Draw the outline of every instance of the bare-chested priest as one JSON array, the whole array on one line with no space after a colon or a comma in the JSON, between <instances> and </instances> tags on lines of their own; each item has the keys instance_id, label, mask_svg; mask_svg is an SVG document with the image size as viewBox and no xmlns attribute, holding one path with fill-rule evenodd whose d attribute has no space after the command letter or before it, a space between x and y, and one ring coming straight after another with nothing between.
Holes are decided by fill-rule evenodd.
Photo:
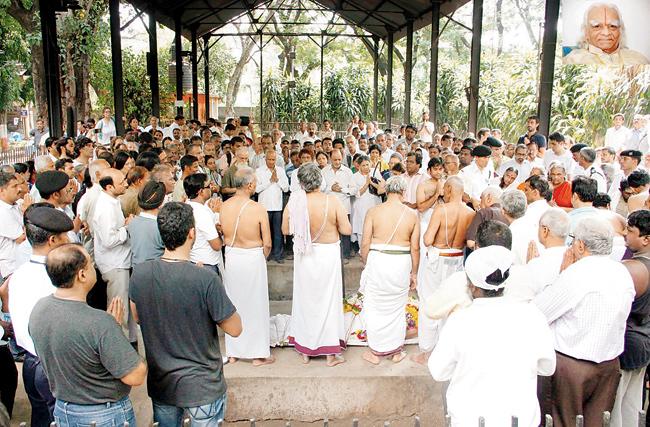
<instances>
[{"instance_id":1,"label":"bare-chested priest","mask_svg":"<svg viewBox=\"0 0 650 427\"><path fill-rule=\"evenodd\" d=\"M310 163L300 166L297 175L301 189L292 193L283 216L282 232L286 235L293 235L294 268L293 277L293 299L289 339L296 351L302 355L304 363L308 363L311 357L326 355L328 366L334 366L345 361L341 355L345 347L345 334L343 310L342 279L342 270L340 246L340 235L351 235L351 225L344 207L337 197L321 193L320 188L323 177L317 165Z\"/></svg>"},{"instance_id":2,"label":"bare-chested priest","mask_svg":"<svg viewBox=\"0 0 650 427\"><path fill-rule=\"evenodd\" d=\"M427 229L423 237L424 244L427 248L427 266L428 272L426 281L418 280L418 298L423 303L439 287L444 280L452 274L463 269L464 250L466 245L466 232L475 214L462 200L463 192L463 182L459 177L451 176L445 183L443 189L443 202L435 206ZM426 363L429 355L435 346L438 336L438 322L431 319L426 316L419 316L418 334L420 353L414 356L413 360L420 363Z\"/></svg>"},{"instance_id":3,"label":"bare-chested priest","mask_svg":"<svg viewBox=\"0 0 650 427\"><path fill-rule=\"evenodd\" d=\"M387 201L369 210L365 217L363 235L361 246L361 257L365 267L362 273L360 291L365 295L362 316L365 321L369 350L364 353L363 358L373 364L380 364L380 357L389 357L396 363L402 360L406 354L403 350L406 331L405 312L409 289L415 289L420 253L420 222L416 212L403 204L403 197L408 185L402 176L395 176L388 179L386 186Z\"/></svg>"},{"instance_id":4,"label":"bare-chested priest","mask_svg":"<svg viewBox=\"0 0 650 427\"><path fill-rule=\"evenodd\" d=\"M231 364L240 359L252 359L252 363L256 366L273 363L274 359L270 354L269 302L266 258L271 250L272 242L267 212L262 205L250 199L256 188L256 176L254 170L247 166L242 166L233 174L232 183L236 193L221 206L220 220L224 236L225 250L225 263L224 282L227 294L237 309L242 320L243 332L237 337L226 336L225 343L226 353Z\"/></svg>"}]
</instances>

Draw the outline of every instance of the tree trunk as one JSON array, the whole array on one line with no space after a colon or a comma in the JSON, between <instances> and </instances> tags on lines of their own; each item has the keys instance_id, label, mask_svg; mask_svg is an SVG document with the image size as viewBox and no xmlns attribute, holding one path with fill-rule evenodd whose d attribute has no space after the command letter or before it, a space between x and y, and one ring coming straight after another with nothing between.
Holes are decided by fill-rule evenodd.
<instances>
[{"instance_id":1,"label":"tree trunk","mask_svg":"<svg viewBox=\"0 0 650 427\"><path fill-rule=\"evenodd\" d=\"M532 45L533 45L536 50L538 49L538 41L531 25L531 18L529 13L527 9L520 4L520 0L514 0L515 5L518 11L526 30Z\"/></svg>"},{"instance_id":2,"label":"tree trunk","mask_svg":"<svg viewBox=\"0 0 650 427\"><path fill-rule=\"evenodd\" d=\"M234 105L239 89L244 68L250 59L255 43L250 37L244 36L240 37L242 44L242 53L233 70L228 82L225 101L225 107L226 115L231 115L234 111Z\"/></svg>"},{"instance_id":3,"label":"tree trunk","mask_svg":"<svg viewBox=\"0 0 650 427\"><path fill-rule=\"evenodd\" d=\"M504 29L502 21L502 6L503 0L497 0L496 5L496 25L498 33L498 37L497 56L499 56L502 54L503 46L503 37Z\"/></svg>"}]
</instances>

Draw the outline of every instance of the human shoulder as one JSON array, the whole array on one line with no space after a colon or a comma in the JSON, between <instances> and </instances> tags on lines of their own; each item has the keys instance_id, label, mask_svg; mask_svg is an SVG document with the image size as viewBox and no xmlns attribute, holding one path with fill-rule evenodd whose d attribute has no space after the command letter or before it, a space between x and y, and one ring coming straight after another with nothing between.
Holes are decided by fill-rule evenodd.
<instances>
[{"instance_id":1,"label":"human shoulder","mask_svg":"<svg viewBox=\"0 0 650 427\"><path fill-rule=\"evenodd\" d=\"M650 63L650 61L642 54L636 51L629 49L621 49L621 53L623 57L623 60L626 65L646 65Z\"/></svg>"}]
</instances>

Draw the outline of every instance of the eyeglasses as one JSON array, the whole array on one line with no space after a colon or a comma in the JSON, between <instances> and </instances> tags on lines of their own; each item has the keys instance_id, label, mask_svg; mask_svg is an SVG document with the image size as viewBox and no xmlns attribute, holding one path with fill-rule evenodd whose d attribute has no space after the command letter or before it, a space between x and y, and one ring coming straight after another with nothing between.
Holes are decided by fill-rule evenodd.
<instances>
[{"instance_id":1,"label":"eyeglasses","mask_svg":"<svg viewBox=\"0 0 650 427\"><path fill-rule=\"evenodd\" d=\"M568 236L569 240L568 241L568 245L570 245L574 242L575 238L575 235L573 234L569 234Z\"/></svg>"}]
</instances>

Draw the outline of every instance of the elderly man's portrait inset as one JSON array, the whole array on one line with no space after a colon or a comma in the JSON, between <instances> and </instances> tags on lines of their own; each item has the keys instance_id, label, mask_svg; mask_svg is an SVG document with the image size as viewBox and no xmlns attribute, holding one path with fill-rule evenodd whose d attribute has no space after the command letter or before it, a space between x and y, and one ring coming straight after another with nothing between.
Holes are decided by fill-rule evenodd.
<instances>
[{"instance_id":1,"label":"elderly man's portrait inset","mask_svg":"<svg viewBox=\"0 0 650 427\"><path fill-rule=\"evenodd\" d=\"M650 48L649 38L647 34L647 22L650 17L650 0L611 0L607 1L563 0L562 5L563 64L609 65L634 65L649 64L648 55Z\"/></svg>"}]
</instances>

